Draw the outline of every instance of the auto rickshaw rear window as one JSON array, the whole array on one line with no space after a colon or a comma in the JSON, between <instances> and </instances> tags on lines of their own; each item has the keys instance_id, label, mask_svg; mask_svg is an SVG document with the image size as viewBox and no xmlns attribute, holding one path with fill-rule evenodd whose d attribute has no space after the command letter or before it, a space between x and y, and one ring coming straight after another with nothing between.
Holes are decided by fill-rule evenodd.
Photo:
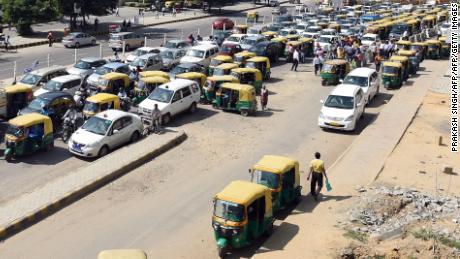
<instances>
[{"instance_id":1,"label":"auto rickshaw rear window","mask_svg":"<svg viewBox=\"0 0 460 259\"><path fill-rule=\"evenodd\" d=\"M326 72L333 72L335 71L334 66L335 65L330 64L326 64L328 63L324 64L322 70Z\"/></svg>"},{"instance_id":2,"label":"auto rickshaw rear window","mask_svg":"<svg viewBox=\"0 0 460 259\"><path fill-rule=\"evenodd\" d=\"M47 106L49 102L50 101L39 97L35 99L28 105L28 108L35 110L41 111L42 109L42 107Z\"/></svg>"},{"instance_id":3,"label":"auto rickshaw rear window","mask_svg":"<svg viewBox=\"0 0 460 259\"><path fill-rule=\"evenodd\" d=\"M231 202L218 199L216 199L214 206L214 215L220 218L237 222L242 222L244 219L244 208L242 205Z\"/></svg>"}]
</instances>

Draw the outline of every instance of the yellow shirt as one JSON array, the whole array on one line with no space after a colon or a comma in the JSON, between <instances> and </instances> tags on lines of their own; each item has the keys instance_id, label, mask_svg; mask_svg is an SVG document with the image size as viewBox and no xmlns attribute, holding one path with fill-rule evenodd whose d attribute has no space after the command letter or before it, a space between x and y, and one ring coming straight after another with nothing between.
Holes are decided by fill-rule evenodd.
<instances>
[{"instance_id":1,"label":"yellow shirt","mask_svg":"<svg viewBox=\"0 0 460 259\"><path fill-rule=\"evenodd\" d=\"M325 169L324 168L324 162L322 160L318 159L315 159L310 162L310 168L311 170L312 168L313 172L320 173L324 173Z\"/></svg>"}]
</instances>

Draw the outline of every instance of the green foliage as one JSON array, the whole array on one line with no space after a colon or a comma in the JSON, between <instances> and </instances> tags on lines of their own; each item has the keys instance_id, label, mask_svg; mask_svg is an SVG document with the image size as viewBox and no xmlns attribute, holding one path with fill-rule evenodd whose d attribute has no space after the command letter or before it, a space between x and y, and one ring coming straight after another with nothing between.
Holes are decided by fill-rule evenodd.
<instances>
[{"instance_id":1,"label":"green foliage","mask_svg":"<svg viewBox=\"0 0 460 259\"><path fill-rule=\"evenodd\" d=\"M454 248L460 249L460 242L457 241L448 237L439 234L435 232L430 229L420 229L417 231L413 232L413 236L416 238L426 241L430 240L430 239L438 241L444 245L449 247Z\"/></svg>"},{"instance_id":2,"label":"green foliage","mask_svg":"<svg viewBox=\"0 0 460 259\"><path fill-rule=\"evenodd\" d=\"M34 23L45 22L53 20L58 17L58 0L0 0L1 5L4 13L3 18L3 22L7 23L11 22L12 25L16 26L18 33L22 35L27 35L32 33L31 25Z\"/></svg>"},{"instance_id":3,"label":"green foliage","mask_svg":"<svg viewBox=\"0 0 460 259\"><path fill-rule=\"evenodd\" d=\"M345 231L344 236L349 238L354 239L361 242L362 243L367 243L368 239L368 235L364 233L357 231L352 230L350 229L346 229L346 233Z\"/></svg>"},{"instance_id":4,"label":"green foliage","mask_svg":"<svg viewBox=\"0 0 460 259\"><path fill-rule=\"evenodd\" d=\"M77 7L81 7L81 15L87 16L90 15L94 15L98 16L110 14L113 9L115 9L118 3L118 0L78 0L74 1L66 0L59 0L60 10L63 15L70 16L74 16L74 3L77 2Z\"/></svg>"}]
</instances>

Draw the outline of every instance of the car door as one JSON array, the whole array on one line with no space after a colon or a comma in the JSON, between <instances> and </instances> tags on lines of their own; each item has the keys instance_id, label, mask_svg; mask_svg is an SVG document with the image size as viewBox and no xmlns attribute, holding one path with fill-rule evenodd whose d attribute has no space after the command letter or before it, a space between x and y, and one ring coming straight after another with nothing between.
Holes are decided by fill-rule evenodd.
<instances>
[{"instance_id":1,"label":"car door","mask_svg":"<svg viewBox=\"0 0 460 259\"><path fill-rule=\"evenodd\" d=\"M107 144L108 144L110 148L112 148L120 146L124 142L125 136L124 136L126 133L123 127L123 118L120 118L112 123L112 127L110 131L109 132Z\"/></svg>"},{"instance_id":2,"label":"car door","mask_svg":"<svg viewBox=\"0 0 460 259\"><path fill-rule=\"evenodd\" d=\"M182 93L180 89L175 92L171 101L171 105L170 110L172 116L173 116L182 111L183 109L184 104L182 98Z\"/></svg>"},{"instance_id":3,"label":"car door","mask_svg":"<svg viewBox=\"0 0 460 259\"><path fill-rule=\"evenodd\" d=\"M357 122L359 117L360 118L362 115L364 108L365 104L364 101L364 97L363 92L361 89L356 93L355 100L355 110L356 115L355 117Z\"/></svg>"},{"instance_id":4,"label":"car door","mask_svg":"<svg viewBox=\"0 0 460 259\"><path fill-rule=\"evenodd\" d=\"M132 134L137 130L134 125L132 117L128 115L128 116L123 117L122 120L123 135L122 144L124 144L130 142Z\"/></svg>"},{"instance_id":5,"label":"car door","mask_svg":"<svg viewBox=\"0 0 460 259\"><path fill-rule=\"evenodd\" d=\"M183 102L182 105L183 110L185 110L189 108L194 101L194 99L191 90L189 86L187 86L181 89Z\"/></svg>"}]
</instances>

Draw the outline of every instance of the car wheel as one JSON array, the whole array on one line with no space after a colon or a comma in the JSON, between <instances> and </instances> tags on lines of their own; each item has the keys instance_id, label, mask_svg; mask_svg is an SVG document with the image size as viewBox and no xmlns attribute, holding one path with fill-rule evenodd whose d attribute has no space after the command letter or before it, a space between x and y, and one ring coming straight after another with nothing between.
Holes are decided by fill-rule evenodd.
<instances>
[{"instance_id":1,"label":"car wheel","mask_svg":"<svg viewBox=\"0 0 460 259\"><path fill-rule=\"evenodd\" d=\"M75 43L75 48L79 48L80 47L80 43L78 42Z\"/></svg>"},{"instance_id":2,"label":"car wheel","mask_svg":"<svg viewBox=\"0 0 460 259\"><path fill-rule=\"evenodd\" d=\"M95 39L94 39L91 41L91 45L96 45L96 43L97 43Z\"/></svg>"},{"instance_id":3,"label":"car wheel","mask_svg":"<svg viewBox=\"0 0 460 259\"><path fill-rule=\"evenodd\" d=\"M108 154L109 150L109 148L105 145L99 150L98 155L99 159L100 158Z\"/></svg>"},{"instance_id":4,"label":"car wheel","mask_svg":"<svg viewBox=\"0 0 460 259\"><path fill-rule=\"evenodd\" d=\"M131 135L130 142L133 143L134 143L139 140L140 136L138 131L136 131Z\"/></svg>"},{"instance_id":5,"label":"car wheel","mask_svg":"<svg viewBox=\"0 0 460 259\"><path fill-rule=\"evenodd\" d=\"M45 151L47 152L51 151L54 147L54 142L53 140L50 144L45 147Z\"/></svg>"},{"instance_id":6,"label":"car wheel","mask_svg":"<svg viewBox=\"0 0 460 259\"><path fill-rule=\"evenodd\" d=\"M162 123L165 125L169 123L171 119L171 115L168 113L169 114L165 114L162 119Z\"/></svg>"},{"instance_id":7,"label":"car wheel","mask_svg":"<svg viewBox=\"0 0 460 259\"><path fill-rule=\"evenodd\" d=\"M189 113L192 113L192 115L195 111L196 113L197 105L195 102L191 104L189 108Z\"/></svg>"}]
</instances>

